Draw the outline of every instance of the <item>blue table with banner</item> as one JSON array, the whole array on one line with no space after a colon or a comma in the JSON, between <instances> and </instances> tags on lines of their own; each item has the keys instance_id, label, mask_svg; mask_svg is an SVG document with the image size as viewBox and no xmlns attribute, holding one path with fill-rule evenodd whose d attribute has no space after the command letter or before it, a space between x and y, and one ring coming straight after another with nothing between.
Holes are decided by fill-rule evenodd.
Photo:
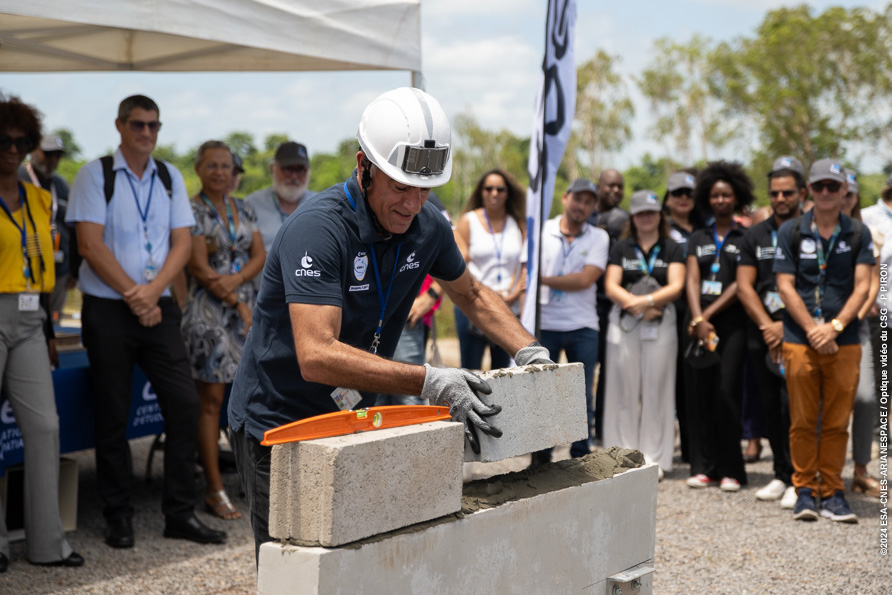
<instances>
[{"instance_id":1,"label":"blue table with banner","mask_svg":"<svg viewBox=\"0 0 892 595\"><path fill-rule=\"evenodd\" d=\"M81 348L60 352L60 367L53 371L53 380L60 425L60 452L65 453L93 448L95 444L94 402L88 361L85 350ZM136 366L133 376L131 407L126 436L131 439L164 433L164 422L156 396L142 371ZM5 394L0 394L0 475L5 474L5 468L23 463L24 454L21 433L15 422L14 414Z\"/></svg>"}]
</instances>

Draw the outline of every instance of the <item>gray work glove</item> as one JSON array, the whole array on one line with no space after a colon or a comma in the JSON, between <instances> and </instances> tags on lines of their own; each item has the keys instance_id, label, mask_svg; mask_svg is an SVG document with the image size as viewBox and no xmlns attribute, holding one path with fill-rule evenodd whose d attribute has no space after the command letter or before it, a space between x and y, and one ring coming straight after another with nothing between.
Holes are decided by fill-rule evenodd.
<instances>
[{"instance_id":1,"label":"gray work glove","mask_svg":"<svg viewBox=\"0 0 892 595\"><path fill-rule=\"evenodd\" d=\"M480 454L480 447L476 431L477 427L486 434L497 438L502 436L502 431L482 418L498 414L502 408L497 405L485 405L475 393L491 394L492 390L484 380L464 369L452 368L435 368L425 363L426 374L421 397L427 398L432 405L448 406L453 420L464 424L466 437L474 454Z\"/></svg>"},{"instance_id":2,"label":"gray work glove","mask_svg":"<svg viewBox=\"0 0 892 595\"><path fill-rule=\"evenodd\" d=\"M555 364L550 358L550 352L538 342L534 341L529 345L519 350L514 357L515 361L518 366L524 366L530 364Z\"/></svg>"}]
</instances>

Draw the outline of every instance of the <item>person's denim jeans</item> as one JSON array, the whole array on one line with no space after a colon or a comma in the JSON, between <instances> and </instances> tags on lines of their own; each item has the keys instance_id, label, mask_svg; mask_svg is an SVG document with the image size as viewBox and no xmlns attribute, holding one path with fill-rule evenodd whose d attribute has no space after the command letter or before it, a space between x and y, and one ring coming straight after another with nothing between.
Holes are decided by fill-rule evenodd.
<instances>
[{"instance_id":1,"label":"person's denim jeans","mask_svg":"<svg viewBox=\"0 0 892 595\"><path fill-rule=\"evenodd\" d=\"M599 331L589 328L583 328L571 331L551 331L541 330L540 335L540 343L549 350L550 356L553 361L557 361L562 350L566 353L567 361L571 363L582 363L584 367L584 375L589 434L593 425L594 413L592 402L593 378L594 369L598 361L599 341ZM580 457L589 454L589 438L572 443L570 453L572 457Z\"/></svg>"},{"instance_id":2,"label":"person's denim jeans","mask_svg":"<svg viewBox=\"0 0 892 595\"><path fill-rule=\"evenodd\" d=\"M471 332L471 322L458 307L454 307L456 330L459 339L461 367L473 370L481 369L484 350L488 345L490 349L490 369L496 369L509 367L511 356L500 347L484 336Z\"/></svg>"}]
</instances>

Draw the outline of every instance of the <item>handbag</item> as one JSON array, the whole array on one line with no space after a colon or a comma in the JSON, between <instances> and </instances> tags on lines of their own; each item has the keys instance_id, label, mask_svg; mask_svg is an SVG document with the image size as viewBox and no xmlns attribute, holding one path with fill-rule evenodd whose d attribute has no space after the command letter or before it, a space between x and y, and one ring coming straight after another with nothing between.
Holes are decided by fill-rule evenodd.
<instances>
[{"instance_id":1,"label":"handbag","mask_svg":"<svg viewBox=\"0 0 892 595\"><path fill-rule=\"evenodd\" d=\"M700 370L709 368L719 364L721 360L719 354L714 351L709 350L703 341L699 340L693 340L687 346L684 356L687 363L694 369Z\"/></svg>"},{"instance_id":2,"label":"handbag","mask_svg":"<svg viewBox=\"0 0 892 595\"><path fill-rule=\"evenodd\" d=\"M627 289L632 295L641 296L650 294L662 288L658 281L653 277L649 275L645 275L636 282L631 284ZM619 325L622 331L626 333L632 332L643 318L634 316L622 310L620 317Z\"/></svg>"}]
</instances>

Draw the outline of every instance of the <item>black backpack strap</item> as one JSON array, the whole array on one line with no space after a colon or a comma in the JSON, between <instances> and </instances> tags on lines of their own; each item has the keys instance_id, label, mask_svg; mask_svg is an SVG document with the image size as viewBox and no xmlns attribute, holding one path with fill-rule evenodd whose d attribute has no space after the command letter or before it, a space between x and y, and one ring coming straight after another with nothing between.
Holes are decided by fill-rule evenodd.
<instances>
[{"instance_id":1,"label":"black backpack strap","mask_svg":"<svg viewBox=\"0 0 892 595\"><path fill-rule=\"evenodd\" d=\"M113 167L113 156L107 155L100 158L103 172L105 200L107 204L110 202L114 192L115 179L116 173Z\"/></svg>"},{"instance_id":2,"label":"black backpack strap","mask_svg":"<svg viewBox=\"0 0 892 595\"><path fill-rule=\"evenodd\" d=\"M160 179L170 199L172 199L172 180L168 169L165 163L159 160L156 160L157 172Z\"/></svg>"}]
</instances>

